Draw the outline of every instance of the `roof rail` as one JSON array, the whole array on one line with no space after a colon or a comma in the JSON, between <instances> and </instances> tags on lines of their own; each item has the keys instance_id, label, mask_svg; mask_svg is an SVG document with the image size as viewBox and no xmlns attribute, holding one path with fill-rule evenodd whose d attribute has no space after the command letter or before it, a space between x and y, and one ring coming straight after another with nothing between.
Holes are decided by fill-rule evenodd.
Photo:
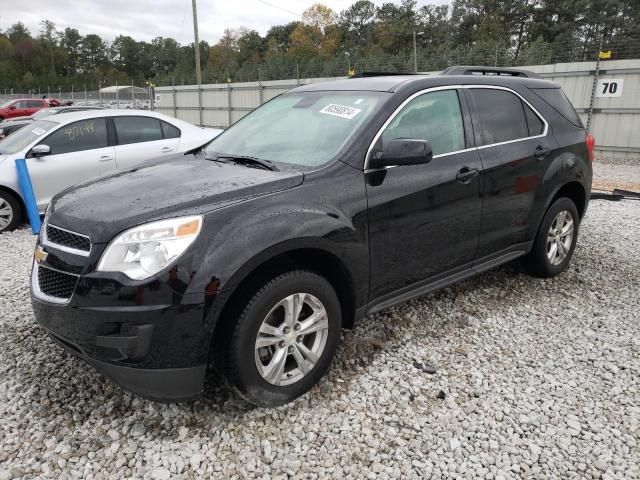
<instances>
[{"instance_id":1,"label":"roof rail","mask_svg":"<svg viewBox=\"0 0 640 480\"><path fill-rule=\"evenodd\" d=\"M542 79L542 76L534 72L527 70L497 67L475 66L452 66L442 71L441 75L476 75L499 76L507 76L529 78Z\"/></svg>"},{"instance_id":2,"label":"roof rail","mask_svg":"<svg viewBox=\"0 0 640 480\"><path fill-rule=\"evenodd\" d=\"M394 76L415 75L420 75L412 72L383 72L371 71L367 72L361 72L351 76L349 78L377 77L382 76Z\"/></svg>"}]
</instances>

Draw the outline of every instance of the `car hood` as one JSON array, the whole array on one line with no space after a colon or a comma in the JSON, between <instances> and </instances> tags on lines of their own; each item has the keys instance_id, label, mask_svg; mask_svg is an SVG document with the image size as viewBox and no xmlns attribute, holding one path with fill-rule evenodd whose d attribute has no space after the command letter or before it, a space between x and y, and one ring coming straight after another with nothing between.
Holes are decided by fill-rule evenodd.
<instances>
[{"instance_id":1,"label":"car hood","mask_svg":"<svg viewBox=\"0 0 640 480\"><path fill-rule=\"evenodd\" d=\"M201 155L187 156L181 160L141 168L98 179L63 191L52 200L49 222L63 228L88 235L94 243L108 242L119 232L137 225L173 216L199 214L218 209L245 200L292 188L302 183L304 175L299 172L262 170L239 165L227 164L206 160Z\"/></svg>"}]
</instances>

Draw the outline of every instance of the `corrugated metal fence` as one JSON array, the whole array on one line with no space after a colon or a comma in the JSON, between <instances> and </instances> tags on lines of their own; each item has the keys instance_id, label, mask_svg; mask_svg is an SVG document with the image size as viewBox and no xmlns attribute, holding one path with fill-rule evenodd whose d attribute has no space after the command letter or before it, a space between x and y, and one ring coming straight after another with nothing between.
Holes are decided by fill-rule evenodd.
<instances>
[{"instance_id":1,"label":"corrugated metal fence","mask_svg":"<svg viewBox=\"0 0 640 480\"><path fill-rule=\"evenodd\" d=\"M620 157L640 160L640 60L618 60L614 61L569 63L523 67L537 72L549 79L560 83L585 123L596 137L599 157ZM214 127L227 127L264 102L299 85L334 80L338 78L316 78L308 79L202 85L199 90L196 86L157 87L154 107L158 111L200 125Z\"/></svg>"}]
</instances>

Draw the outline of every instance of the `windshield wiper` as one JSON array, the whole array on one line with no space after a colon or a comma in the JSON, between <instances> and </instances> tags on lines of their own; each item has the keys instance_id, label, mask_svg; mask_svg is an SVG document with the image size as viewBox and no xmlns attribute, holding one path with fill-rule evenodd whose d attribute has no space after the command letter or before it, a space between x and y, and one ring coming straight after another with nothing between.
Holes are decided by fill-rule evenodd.
<instances>
[{"instance_id":1,"label":"windshield wiper","mask_svg":"<svg viewBox=\"0 0 640 480\"><path fill-rule=\"evenodd\" d=\"M222 154L216 156L214 160L230 160L236 163L243 164L252 168L260 168L272 171L276 171L278 170L275 166L271 161L251 156L237 155L232 155Z\"/></svg>"}]
</instances>

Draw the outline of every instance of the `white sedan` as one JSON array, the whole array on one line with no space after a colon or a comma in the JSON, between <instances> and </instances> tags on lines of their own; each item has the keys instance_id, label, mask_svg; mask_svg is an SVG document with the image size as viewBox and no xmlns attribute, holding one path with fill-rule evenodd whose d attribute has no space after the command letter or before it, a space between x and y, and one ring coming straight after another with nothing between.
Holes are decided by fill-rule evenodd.
<instances>
[{"instance_id":1,"label":"white sedan","mask_svg":"<svg viewBox=\"0 0 640 480\"><path fill-rule=\"evenodd\" d=\"M39 211L43 213L52 197L65 188L98 177L133 168L146 163L163 161L206 144L222 131L215 129L203 129L183 121L157 113L137 110L95 110L55 115L32 123L0 142L0 232L14 229L20 222L25 212L24 204L15 166L15 159L25 158L30 175Z\"/></svg>"}]
</instances>

